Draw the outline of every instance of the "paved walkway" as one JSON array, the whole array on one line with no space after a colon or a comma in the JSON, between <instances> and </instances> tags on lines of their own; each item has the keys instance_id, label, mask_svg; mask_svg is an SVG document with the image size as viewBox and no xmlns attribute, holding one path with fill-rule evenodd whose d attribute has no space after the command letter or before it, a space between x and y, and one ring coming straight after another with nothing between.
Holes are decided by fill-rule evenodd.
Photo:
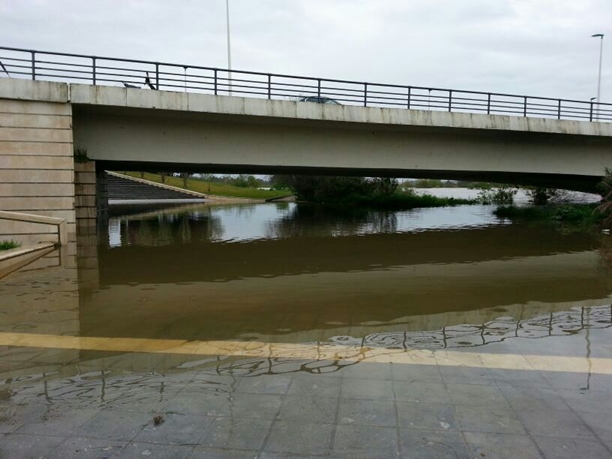
<instances>
[{"instance_id":1,"label":"paved walkway","mask_svg":"<svg viewBox=\"0 0 612 459\"><path fill-rule=\"evenodd\" d=\"M516 339L458 351L376 351L363 349L365 359L307 360L286 356L269 359L245 356L209 356L160 353L116 353L17 347L3 347L3 362L30 355L28 377L3 380L0 407L1 457L89 458L113 457L206 458L286 458L290 457L411 458L612 458L612 343L609 329L589 330L594 354L586 357L585 337L580 334L546 338L546 349L538 348L538 340ZM533 353L549 357L557 369L540 370ZM53 368L52 359L65 362L70 352L73 362ZM35 360L47 362L34 373ZM572 368L563 368L564 357ZM141 367L152 371L129 371ZM595 362L596 372L588 372Z\"/></svg>"}]
</instances>

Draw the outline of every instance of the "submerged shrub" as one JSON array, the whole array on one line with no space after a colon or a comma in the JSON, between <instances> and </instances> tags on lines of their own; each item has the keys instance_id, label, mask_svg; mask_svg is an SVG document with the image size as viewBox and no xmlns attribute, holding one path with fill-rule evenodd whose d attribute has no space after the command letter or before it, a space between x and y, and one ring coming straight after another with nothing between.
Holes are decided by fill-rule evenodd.
<instances>
[{"instance_id":1,"label":"submerged shrub","mask_svg":"<svg viewBox=\"0 0 612 459\"><path fill-rule=\"evenodd\" d=\"M488 190L483 190L478 193L477 201L482 204L511 204L514 202L514 198L518 191L516 187L509 186L501 186Z\"/></svg>"},{"instance_id":2,"label":"submerged shrub","mask_svg":"<svg viewBox=\"0 0 612 459\"><path fill-rule=\"evenodd\" d=\"M548 223L557 225L567 231L588 231L598 227L602 217L595 212L596 204L569 204L567 205L533 206L529 207L503 206L498 207L493 213L498 217L518 221L530 221Z\"/></svg>"},{"instance_id":3,"label":"submerged shrub","mask_svg":"<svg viewBox=\"0 0 612 459\"><path fill-rule=\"evenodd\" d=\"M569 200L569 193L565 190L555 188L533 187L526 187L525 191L531 202L536 205L545 205L551 202L561 202Z\"/></svg>"}]
</instances>

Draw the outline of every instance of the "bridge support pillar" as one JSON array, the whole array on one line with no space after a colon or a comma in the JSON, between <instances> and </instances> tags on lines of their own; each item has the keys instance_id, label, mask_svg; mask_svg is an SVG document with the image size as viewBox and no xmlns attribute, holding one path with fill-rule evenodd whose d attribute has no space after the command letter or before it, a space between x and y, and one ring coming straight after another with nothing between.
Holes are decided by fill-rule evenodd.
<instances>
[{"instance_id":1,"label":"bridge support pillar","mask_svg":"<svg viewBox=\"0 0 612 459\"><path fill-rule=\"evenodd\" d=\"M106 171L101 168L97 167L96 170L96 197L97 215L100 220L106 221L108 214L108 183L107 178Z\"/></svg>"},{"instance_id":2,"label":"bridge support pillar","mask_svg":"<svg viewBox=\"0 0 612 459\"><path fill-rule=\"evenodd\" d=\"M97 167L95 161L87 161L75 164L75 204L77 225L80 229L90 227L94 228L98 225L100 221L104 221L108 212L108 198L107 183L105 171Z\"/></svg>"}]
</instances>

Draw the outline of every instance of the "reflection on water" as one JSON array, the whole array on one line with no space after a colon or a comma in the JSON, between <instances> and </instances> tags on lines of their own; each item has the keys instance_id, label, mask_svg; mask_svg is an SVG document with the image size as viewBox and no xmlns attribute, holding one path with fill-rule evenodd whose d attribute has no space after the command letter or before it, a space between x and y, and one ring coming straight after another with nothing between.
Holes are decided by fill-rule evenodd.
<instances>
[{"instance_id":1,"label":"reflection on water","mask_svg":"<svg viewBox=\"0 0 612 459\"><path fill-rule=\"evenodd\" d=\"M504 223L491 214L492 206L464 206L453 208L437 208L392 212L360 210L306 204L284 203L256 205L211 206L203 204L193 204L157 210L148 209L144 211L133 207L125 209L131 213L110 218L108 229L109 244L113 247L132 245L139 246L211 241L240 242L261 239L293 238L310 236L317 237L404 233L440 229L444 230L474 228Z\"/></svg>"},{"instance_id":2,"label":"reflection on water","mask_svg":"<svg viewBox=\"0 0 612 459\"><path fill-rule=\"evenodd\" d=\"M355 212L286 203L219 207L191 205L168 209L130 209L111 218L97 245L84 243L79 248L79 270L57 267L25 270L0 282L2 305L0 312L0 398L17 402L36 400L100 406L167 400L195 382L199 393L229 394L240 377L305 373L325 376L364 363L428 359L441 366L457 360L468 353L508 355L508 359L494 362L497 368L513 368L527 341L530 354L547 356L547 360L529 360L529 365L544 372L553 369L558 357L581 359L570 371L583 371L582 361L587 357L585 340L609 340L612 308L608 258L609 240L595 234L561 234L550 228L503 224L491 216L489 207L477 206L397 212ZM608 359L607 346L588 347L588 372L607 374L609 367L591 359Z\"/></svg>"},{"instance_id":3,"label":"reflection on water","mask_svg":"<svg viewBox=\"0 0 612 459\"><path fill-rule=\"evenodd\" d=\"M428 332L411 332L375 333L359 339L348 336L336 336L324 342L306 342L299 345L271 345L264 343L223 343L216 353L196 347L193 342L177 345L155 346L153 342L150 348L137 341L130 344L113 344L115 353L81 350L77 353L64 351L65 356L72 355L61 367L51 370L40 364L25 375L5 378L2 382L0 393L16 402L42 397L50 404L58 402L68 403L125 406L138 402L162 400L177 393L186 381L191 381L195 373L201 393L231 394L235 378L302 373L322 375L336 372L363 362L376 362L387 356L399 356L398 352L411 352L410 358L430 358L423 350L473 349L519 339L532 341L532 352L544 350L547 345L542 341L542 349L537 341L552 337L577 336L585 332L607 332L612 326L612 306L574 308L569 311L546 314L523 320L504 317L483 324L450 326ZM612 368L608 365L594 369L587 353L588 363L587 384L592 370L612 375ZM503 362L501 368L525 370L521 367L513 367L516 356L511 354L509 362ZM554 369L554 357L547 357L541 370ZM46 351L37 350L32 360L47 358ZM575 360L573 371L584 371L580 360ZM588 343L575 347L582 352L591 352ZM440 360L451 357L453 354L443 354ZM87 347L87 341L83 340L79 345ZM563 360L572 362L571 357L565 356ZM19 345L24 346L26 341L22 340Z\"/></svg>"}]
</instances>

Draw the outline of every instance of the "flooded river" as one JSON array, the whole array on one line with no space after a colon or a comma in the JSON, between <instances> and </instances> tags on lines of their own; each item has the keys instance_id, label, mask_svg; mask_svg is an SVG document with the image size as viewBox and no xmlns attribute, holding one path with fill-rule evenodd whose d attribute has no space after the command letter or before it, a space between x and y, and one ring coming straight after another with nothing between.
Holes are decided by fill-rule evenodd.
<instances>
[{"instance_id":1,"label":"flooded river","mask_svg":"<svg viewBox=\"0 0 612 459\"><path fill-rule=\"evenodd\" d=\"M14 451L17 436L43 435L51 457L61 457L71 449L111 447L110 451L125 456L182 457L286 457L290 454L341 457L406 457L409 450L431 457L480 457L493 451L490 446L525 442L524 449L541 458L559 445L552 438L576 438L605 455L612 454L603 420L612 418L612 261L610 235L562 230L549 225L519 224L493 217L491 206L467 206L394 212L359 211L291 203L247 205L113 206L107 223L96 233L78 236L77 269L57 262L61 256L54 254L1 281L0 422L7 451ZM554 420L560 409L564 416L555 429L547 428L541 413ZM153 415L165 416L163 426L151 422ZM584 448L574 442L567 448Z\"/></svg>"}]
</instances>

